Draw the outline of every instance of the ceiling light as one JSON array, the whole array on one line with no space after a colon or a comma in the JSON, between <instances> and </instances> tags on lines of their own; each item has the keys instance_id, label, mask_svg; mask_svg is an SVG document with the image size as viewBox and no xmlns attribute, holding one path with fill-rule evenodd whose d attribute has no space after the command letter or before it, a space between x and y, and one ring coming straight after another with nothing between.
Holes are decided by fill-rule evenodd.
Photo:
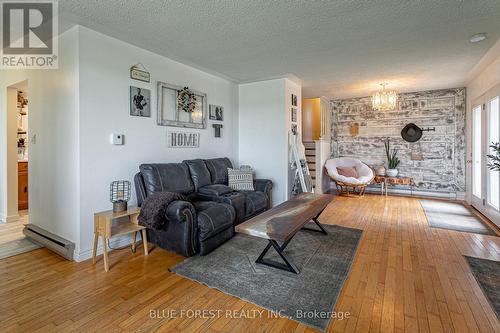
<instances>
[{"instance_id":1,"label":"ceiling light","mask_svg":"<svg viewBox=\"0 0 500 333\"><path fill-rule=\"evenodd\" d=\"M372 97L372 106L374 110L383 111L387 111L396 109L397 95L395 91L386 91L384 86L387 86L387 83L381 83L382 90L375 93Z\"/></svg>"},{"instance_id":2,"label":"ceiling light","mask_svg":"<svg viewBox=\"0 0 500 333\"><path fill-rule=\"evenodd\" d=\"M486 37L487 37L485 33L477 33L479 34L475 34L469 38L471 43L475 43L480 42L486 39Z\"/></svg>"}]
</instances>

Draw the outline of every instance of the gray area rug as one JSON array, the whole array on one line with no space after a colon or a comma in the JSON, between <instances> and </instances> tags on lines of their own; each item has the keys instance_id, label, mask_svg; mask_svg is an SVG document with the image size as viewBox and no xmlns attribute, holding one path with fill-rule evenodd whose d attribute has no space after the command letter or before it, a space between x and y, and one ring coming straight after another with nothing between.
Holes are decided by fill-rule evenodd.
<instances>
[{"instance_id":1,"label":"gray area rug","mask_svg":"<svg viewBox=\"0 0 500 333\"><path fill-rule=\"evenodd\" d=\"M431 227L447 229L465 232L496 236L496 233L467 207L459 203L449 202L437 200L419 200L427 217L428 222Z\"/></svg>"},{"instance_id":2,"label":"gray area rug","mask_svg":"<svg viewBox=\"0 0 500 333\"><path fill-rule=\"evenodd\" d=\"M26 238L21 238L21 239L1 244L0 245L0 259L2 259L23 253L28 252L41 247L39 244L33 242Z\"/></svg>"},{"instance_id":3,"label":"gray area rug","mask_svg":"<svg viewBox=\"0 0 500 333\"><path fill-rule=\"evenodd\" d=\"M353 261L362 234L361 230L323 224L329 235L308 231L299 231L286 248L285 253L296 265L300 271L299 275L255 263L255 261L268 242L264 239L239 234L206 256L192 257L170 269L170 271L260 306L279 313L304 324L325 330L332 317L335 304ZM275 251L271 249L264 258L282 262ZM312 223L310 228L318 228Z\"/></svg>"},{"instance_id":4,"label":"gray area rug","mask_svg":"<svg viewBox=\"0 0 500 333\"><path fill-rule=\"evenodd\" d=\"M500 321L500 262L472 257L464 256L470 267L475 278L496 314L497 317Z\"/></svg>"}]
</instances>

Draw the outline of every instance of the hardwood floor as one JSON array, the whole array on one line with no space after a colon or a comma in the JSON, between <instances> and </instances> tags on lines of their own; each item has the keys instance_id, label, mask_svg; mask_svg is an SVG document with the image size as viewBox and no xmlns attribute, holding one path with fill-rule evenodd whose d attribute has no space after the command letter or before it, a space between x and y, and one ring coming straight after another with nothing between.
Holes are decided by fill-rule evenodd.
<instances>
[{"instance_id":1,"label":"hardwood floor","mask_svg":"<svg viewBox=\"0 0 500 333\"><path fill-rule=\"evenodd\" d=\"M477 283L462 255L500 260L500 238L431 228L427 224L425 216L417 198L391 197L386 198L376 195L367 195L362 199L336 197L319 219L324 223L335 224L364 230L364 234L350 273L336 304L336 311L351 312L348 319L331 321L327 332L500 332L500 324ZM132 254L128 249L110 252L111 269L108 273L104 272L101 260L93 267L91 260L81 263L68 262L44 249L0 260L0 332L110 332L127 331L150 332L311 332L315 330L287 319L252 318L234 319L223 316L219 318L192 318L180 317L180 311L191 309L234 310L256 310L261 308L249 303L168 272L166 268L181 261L183 257L155 248L147 258L140 252ZM163 318L150 318L150 310L173 310L179 311L175 319Z\"/></svg>"},{"instance_id":2,"label":"hardwood floor","mask_svg":"<svg viewBox=\"0 0 500 333\"><path fill-rule=\"evenodd\" d=\"M19 211L20 221L5 223L0 223L0 245L6 243L24 238L25 237L22 232L24 225L28 223L28 210Z\"/></svg>"}]
</instances>

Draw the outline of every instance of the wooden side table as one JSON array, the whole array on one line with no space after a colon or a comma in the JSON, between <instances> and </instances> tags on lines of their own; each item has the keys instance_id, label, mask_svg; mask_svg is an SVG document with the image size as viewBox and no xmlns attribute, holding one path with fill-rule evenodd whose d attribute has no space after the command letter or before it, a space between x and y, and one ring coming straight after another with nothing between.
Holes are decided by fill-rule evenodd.
<instances>
[{"instance_id":1,"label":"wooden side table","mask_svg":"<svg viewBox=\"0 0 500 333\"><path fill-rule=\"evenodd\" d=\"M94 214L94 235L93 258L93 263L96 264L96 256L99 236L101 236L103 249L104 265L105 271L109 270L108 254L107 247L107 240L115 237L133 233L132 251L135 251L136 243L136 236L139 231L142 233L142 238L144 250L144 254L148 256L148 246L147 242L146 227L138 225L138 216L141 208L133 206L122 212L113 212L112 210L100 212ZM128 217L128 221L117 221L118 219Z\"/></svg>"},{"instance_id":2,"label":"wooden side table","mask_svg":"<svg viewBox=\"0 0 500 333\"><path fill-rule=\"evenodd\" d=\"M385 196L387 196L387 191L388 185L405 185L410 186L411 195L413 195L413 190L414 182L412 178L411 177L395 176L397 177L383 176L375 176L374 178L374 182L376 183L380 183L381 185L381 194L384 195L384 190L385 192Z\"/></svg>"}]
</instances>

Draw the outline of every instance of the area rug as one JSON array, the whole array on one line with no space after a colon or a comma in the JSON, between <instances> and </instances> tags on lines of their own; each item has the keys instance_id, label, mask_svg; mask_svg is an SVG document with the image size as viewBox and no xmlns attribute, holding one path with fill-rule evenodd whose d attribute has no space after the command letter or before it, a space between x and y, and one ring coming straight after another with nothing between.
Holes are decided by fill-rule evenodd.
<instances>
[{"instance_id":1,"label":"area rug","mask_svg":"<svg viewBox=\"0 0 500 333\"><path fill-rule=\"evenodd\" d=\"M279 314L310 326L325 330L332 317L340 315L333 312L336 301L349 271L362 235L362 230L330 225L324 225L329 235L308 231L299 231L285 249L285 253L295 264L301 273L296 274L254 263L268 242L264 239L239 234L206 256L191 257L169 270L175 273L255 304ZM275 251L271 249L264 258L281 262ZM317 227L311 224L311 228Z\"/></svg>"},{"instance_id":2,"label":"area rug","mask_svg":"<svg viewBox=\"0 0 500 333\"><path fill-rule=\"evenodd\" d=\"M28 252L41 247L39 244L35 243L25 237L20 239L0 244L0 259L3 259L9 257L26 252Z\"/></svg>"},{"instance_id":3,"label":"area rug","mask_svg":"<svg viewBox=\"0 0 500 333\"><path fill-rule=\"evenodd\" d=\"M472 257L464 256L470 267L475 278L496 314L497 317L500 321L500 262Z\"/></svg>"},{"instance_id":4,"label":"area rug","mask_svg":"<svg viewBox=\"0 0 500 333\"><path fill-rule=\"evenodd\" d=\"M459 203L449 202L437 200L419 200L427 217L428 222L431 227L440 228L459 231L473 233L496 236L496 233L467 207Z\"/></svg>"}]
</instances>

